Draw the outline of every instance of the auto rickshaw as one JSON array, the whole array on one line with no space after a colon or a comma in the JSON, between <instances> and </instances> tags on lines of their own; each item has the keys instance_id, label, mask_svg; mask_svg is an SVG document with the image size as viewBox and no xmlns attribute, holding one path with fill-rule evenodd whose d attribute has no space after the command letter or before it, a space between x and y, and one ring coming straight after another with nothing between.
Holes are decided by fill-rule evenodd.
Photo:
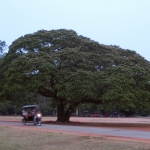
<instances>
[{"instance_id":1,"label":"auto rickshaw","mask_svg":"<svg viewBox=\"0 0 150 150\"><path fill-rule=\"evenodd\" d=\"M40 125L41 127L42 121L41 123L42 118L42 114L40 113L38 105L26 105L21 108L23 109L22 114L23 118L22 119L22 124L25 125L26 125L27 122L31 123L29 122L31 122L35 125Z\"/></svg>"}]
</instances>

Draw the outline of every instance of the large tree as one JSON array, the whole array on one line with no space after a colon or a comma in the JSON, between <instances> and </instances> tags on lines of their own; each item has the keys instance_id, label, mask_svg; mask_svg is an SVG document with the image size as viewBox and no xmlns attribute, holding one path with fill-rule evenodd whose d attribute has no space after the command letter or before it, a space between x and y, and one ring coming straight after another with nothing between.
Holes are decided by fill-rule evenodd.
<instances>
[{"instance_id":1,"label":"large tree","mask_svg":"<svg viewBox=\"0 0 150 150\"><path fill-rule=\"evenodd\" d=\"M60 29L62 30L53 30L49 31L43 30L23 36L14 41L10 47L8 53L1 64L1 75L3 75L3 89L1 92L1 98L6 99L13 96L13 95L25 93L37 93L47 97L52 97L57 106L57 121L69 121L70 116L73 111L79 104L86 103L91 103L104 105L112 109L117 108L127 110L138 109L142 109L150 106L150 87L149 83L150 77L149 75L150 71L150 63L134 51L121 49L117 46L106 46L82 36L77 35L76 31Z\"/></svg>"}]
</instances>

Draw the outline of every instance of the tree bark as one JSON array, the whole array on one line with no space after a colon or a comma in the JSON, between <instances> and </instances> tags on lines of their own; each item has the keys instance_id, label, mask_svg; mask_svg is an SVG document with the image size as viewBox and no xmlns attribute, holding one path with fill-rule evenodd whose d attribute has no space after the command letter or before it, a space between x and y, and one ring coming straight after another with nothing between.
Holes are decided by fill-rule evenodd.
<instances>
[{"instance_id":1,"label":"tree bark","mask_svg":"<svg viewBox=\"0 0 150 150\"><path fill-rule=\"evenodd\" d=\"M73 110L70 106L65 112L65 109L63 108L65 108L62 102L61 103L57 105L57 121L62 122L69 122L70 117L72 113Z\"/></svg>"}]
</instances>

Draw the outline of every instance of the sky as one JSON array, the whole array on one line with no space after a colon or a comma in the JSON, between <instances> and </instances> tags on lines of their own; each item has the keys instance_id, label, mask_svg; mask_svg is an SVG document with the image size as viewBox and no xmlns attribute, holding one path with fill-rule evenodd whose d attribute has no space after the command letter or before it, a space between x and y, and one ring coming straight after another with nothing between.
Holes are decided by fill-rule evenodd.
<instances>
[{"instance_id":1,"label":"sky","mask_svg":"<svg viewBox=\"0 0 150 150\"><path fill-rule=\"evenodd\" d=\"M33 33L37 31L42 29L46 30L59 29L71 29L75 31L80 35L82 35L100 43L100 44L111 45L115 45L119 46L124 49L134 50L135 51L149 61L150 61L150 4L150 0L0 0L0 40L5 41L8 46L15 40L21 36L26 34Z\"/></svg>"}]
</instances>

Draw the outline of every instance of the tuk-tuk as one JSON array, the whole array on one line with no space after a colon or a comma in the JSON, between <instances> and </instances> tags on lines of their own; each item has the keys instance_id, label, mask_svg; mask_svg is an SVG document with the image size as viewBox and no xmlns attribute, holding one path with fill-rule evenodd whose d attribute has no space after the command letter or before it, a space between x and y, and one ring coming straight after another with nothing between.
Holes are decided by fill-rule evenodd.
<instances>
[{"instance_id":1,"label":"tuk-tuk","mask_svg":"<svg viewBox=\"0 0 150 150\"><path fill-rule=\"evenodd\" d=\"M41 126L42 122L41 123L42 117L42 115L40 111L39 112L39 108L38 105L26 105L22 107L23 111L22 109L22 116L23 116L22 120L22 124L25 125L26 125L27 122L33 122L34 125L38 125L37 124Z\"/></svg>"}]
</instances>

